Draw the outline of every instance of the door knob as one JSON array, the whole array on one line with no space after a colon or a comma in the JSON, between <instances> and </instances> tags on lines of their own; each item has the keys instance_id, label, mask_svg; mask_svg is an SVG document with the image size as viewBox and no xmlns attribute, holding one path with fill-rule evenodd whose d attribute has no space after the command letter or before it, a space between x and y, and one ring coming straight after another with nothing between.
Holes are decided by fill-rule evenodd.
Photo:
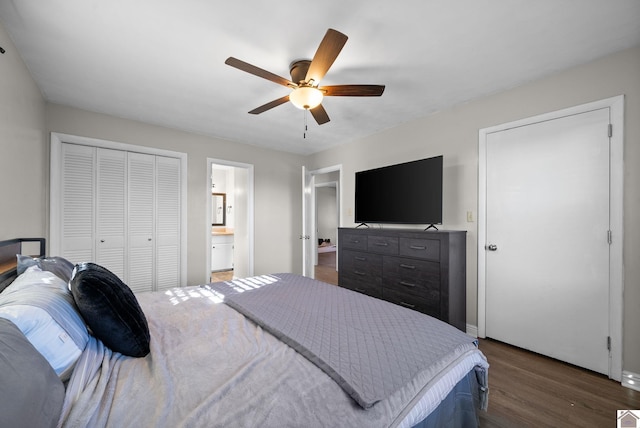
<instances>
[{"instance_id":1,"label":"door knob","mask_svg":"<svg viewBox=\"0 0 640 428\"><path fill-rule=\"evenodd\" d=\"M485 246L485 250L486 249L490 251L497 251L497 245L493 244L489 244L491 245Z\"/></svg>"}]
</instances>

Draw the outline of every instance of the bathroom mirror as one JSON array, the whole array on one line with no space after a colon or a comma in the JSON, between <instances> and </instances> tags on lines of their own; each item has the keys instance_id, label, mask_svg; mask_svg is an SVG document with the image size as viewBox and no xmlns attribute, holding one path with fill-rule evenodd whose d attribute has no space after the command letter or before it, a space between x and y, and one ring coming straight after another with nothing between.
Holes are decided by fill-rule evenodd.
<instances>
[{"instance_id":1,"label":"bathroom mirror","mask_svg":"<svg viewBox=\"0 0 640 428\"><path fill-rule=\"evenodd\" d=\"M212 226L224 226L226 223L226 193L212 193Z\"/></svg>"}]
</instances>

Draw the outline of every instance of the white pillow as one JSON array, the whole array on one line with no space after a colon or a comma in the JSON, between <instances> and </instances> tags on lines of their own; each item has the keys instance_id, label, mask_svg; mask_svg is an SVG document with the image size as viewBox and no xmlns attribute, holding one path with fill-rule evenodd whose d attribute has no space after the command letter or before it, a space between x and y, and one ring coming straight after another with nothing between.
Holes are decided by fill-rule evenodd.
<instances>
[{"instance_id":1,"label":"white pillow","mask_svg":"<svg viewBox=\"0 0 640 428\"><path fill-rule=\"evenodd\" d=\"M17 326L32 344L47 360L59 377L64 381L69 378L75 364L89 339L88 331L84 322L73 303L73 299L64 281L51 272L41 270L36 266L30 267L0 294L0 317L10 320ZM42 302L31 304L30 299L35 293L41 294L52 293L62 297L56 297L56 303L58 310L62 307L63 318L60 323L50 314L52 307L42 307Z\"/></svg>"}]
</instances>

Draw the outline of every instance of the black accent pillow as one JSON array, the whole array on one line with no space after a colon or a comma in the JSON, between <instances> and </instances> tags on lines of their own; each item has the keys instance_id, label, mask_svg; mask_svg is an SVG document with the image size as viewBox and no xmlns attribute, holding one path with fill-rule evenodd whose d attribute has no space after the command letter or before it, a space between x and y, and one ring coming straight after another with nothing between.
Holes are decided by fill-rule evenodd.
<instances>
[{"instance_id":1,"label":"black accent pillow","mask_svg":"<svg viewBox=\"0 0 640 428\"><path fill-rule=\"evenodd\" d=\"M65 394L64 385L48 362L36 349L23 334L17 326L8 320L0 317L0 427L56 427L61 413Z\"/></svg>"},{"instance_id":2,"label":"black accent pillow","mask_svg":"<svg viewBox=\"0 0 640 428\"><path fill-rule=\"evenodd\" d=\"M150 352L150 334L146 318L136 298L130 288L125 284L114 274L102 266L88 262L75 265L74 273L69 283L71 291L79 311L96 338L100 339L103 343L114 351L133 357L144 357Z\"/></svg>"}]
</instances>

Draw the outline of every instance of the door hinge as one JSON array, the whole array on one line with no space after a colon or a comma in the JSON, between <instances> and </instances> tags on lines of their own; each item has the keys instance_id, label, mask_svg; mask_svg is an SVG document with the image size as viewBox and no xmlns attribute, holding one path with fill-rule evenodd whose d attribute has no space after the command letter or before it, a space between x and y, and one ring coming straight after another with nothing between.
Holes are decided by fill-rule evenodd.
<instances>
[{"instance_id":1,"label":"door hinge","mask_svg":"<svg viewBox=\"0 0 640 428\"><path fill-rule=\"evenodd\" d=\"M611 338L609 335L607 338L607 348L610 352L611 350Z\"/></svg>"},{"instance_id":2,"label":"door hinge","mask_svg":"<svg viewBox=\"0 0 640 428\"><path fill-rule=\"evenodd\" d=\"M612 232L613 231L609 230L607 232L607 241L610 246L612 243Z\"/></svg>"},{"instance_id":3,"label":"door hinge","mask_svg":"<svg viewBox=\"0 0 640 428\"><path fill-rule=\"evenodd\" d=\"M611 138L613 134L613 128L612 124L608 124L608 137Z\"/></svg>"}]
</instances>

